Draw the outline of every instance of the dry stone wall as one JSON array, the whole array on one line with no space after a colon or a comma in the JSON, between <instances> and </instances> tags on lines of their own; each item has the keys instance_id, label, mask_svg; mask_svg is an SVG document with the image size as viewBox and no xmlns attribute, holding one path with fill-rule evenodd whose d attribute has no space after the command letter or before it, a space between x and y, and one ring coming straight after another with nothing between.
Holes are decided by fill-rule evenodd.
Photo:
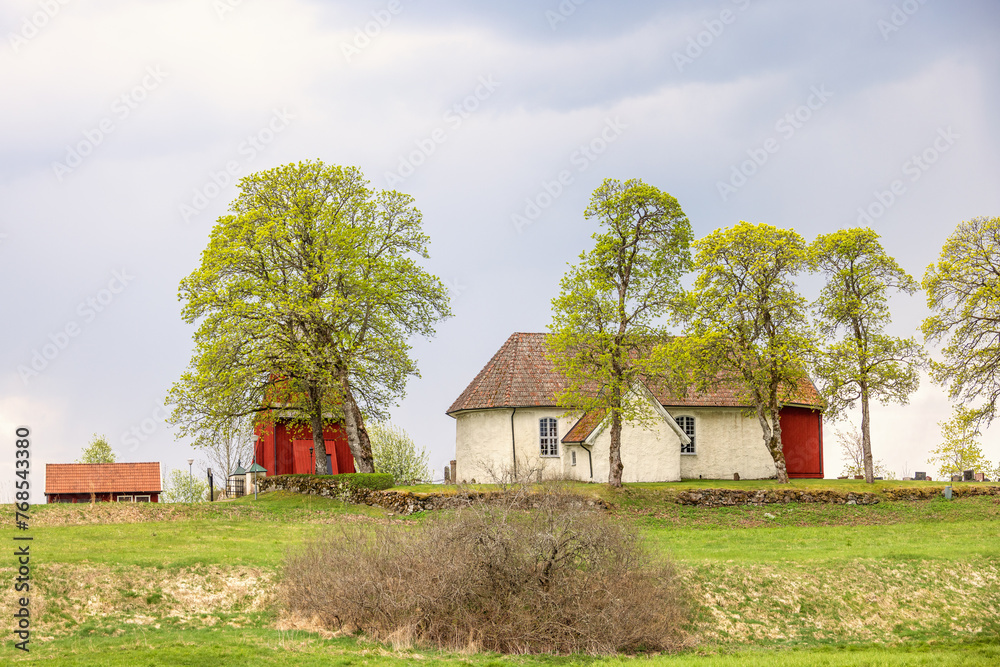
<instances>
[{"instance_id":1,"label":"dry stone wall","mask_svg":"<svg viewBox=\"0 0 1000 667\"><path fill-rule=\"evenodd\" d=\"M515 506L528 509L537 504L537 496L510 491L492 491L488 492L456 489L449 493L420 493L398 490L375 490L344 485L329 477L310 478L306 476L277 476L261 479L261 490L285 490L297 493L316 495L339 499L351 503L382 507L396 514L407 515L415 512L457 508L484 502L514 502ZM564 503L606 509L608 504L598 499L567 495L562 498Z\"/></svg>"},{"instance_id":2,"label":"dry stone wall","mask_svg":"<svg viewBox=\"0 0 1000 667\"><path fill-rule=\"evenodd\" d=\"M699 489L688 491L683 491L678 494L676 500L679 504L709 507L795 503L816 503L870 505L879 503L878 495L871 493L860 493L819 490L809 491L790 489L747 490L731 489Z\"/></svg>"}]
</instances>

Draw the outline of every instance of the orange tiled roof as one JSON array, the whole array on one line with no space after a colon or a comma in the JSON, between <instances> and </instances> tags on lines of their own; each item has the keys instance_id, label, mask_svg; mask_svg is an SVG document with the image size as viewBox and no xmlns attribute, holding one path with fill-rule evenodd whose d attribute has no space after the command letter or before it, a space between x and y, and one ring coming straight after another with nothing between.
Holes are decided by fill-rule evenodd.
<instances>
[{"instance_id":1,"label":"orange tiled roof","mask_svg":"<svg viewBox=\"0 0 1000 667\"><path fill-rule=\"evenodd\" d=\"M565 443L583 443L593 431L603 420L605 416L605 410L601 409L588 412L583 415L566 434L561 441Z\"/></svg>"},{"instance_id":2,"label":"orange tiled roof","mask_svg":"<svg viewBox=\"0 0 1000 667\"><path fill-rule=\"evenodd\" d=\"M446 413L451 414L462 410L511 407L553 407L557 405L555 396L567 387L566 379L555 371L553 363L547 356L546 333L514 333L510 337L455 401Z\"/></svg>"},{"instance_id":3,"label":"orange tiled roof","mask_svg":"<svg viewBox=\"0 0 1000 667\"><path fill-rule=\"evenodd\" d=\"M161 493L160 464L155 462L138 463L80 464L46 464L45 494L66 493L103 493L112 492Z\"/></svg>"},{"instance_id":4,"label":"orange tiled roof","mask_svg":"<svg viewBox=\"0 0 1000 667\"><path fill-rule=\"evenodd\" d=\"M552 362L547 356L547 333L514 333L455 401L447 411L449 415L465 410L520 407L557 407L556 395L568 385L566 379L556 371ZM673 396L663 388L654 386L648 388L664 407L749 407L739 396L738 387L730 384L707 392L689 391L685 396ZM822 408L824 404L812 382L805 378L791 404L818 408ZM566 437L590 424L589 432L600 422L591 415L585 415Z\"/></svg>"}]
</instances>

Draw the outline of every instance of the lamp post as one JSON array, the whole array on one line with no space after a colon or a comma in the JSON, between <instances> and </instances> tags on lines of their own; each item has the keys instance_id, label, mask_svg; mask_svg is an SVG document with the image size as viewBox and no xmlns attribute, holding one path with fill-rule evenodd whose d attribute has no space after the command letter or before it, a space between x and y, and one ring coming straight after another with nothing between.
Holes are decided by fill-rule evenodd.
<instances>
[{"instance_id":1,"label":"lamp post","mask_svg":"<svg viewBox=\"0 0 1000 667\"><path fill-rule=\"evenodd\" d=\"M189 467L189 493L192 493L191 498L192 498L191 502L193 502L193 492L192 494L193 486L193 477L192 468L194 460L195 459L191 458L187 460Z\"/></svg>"}]
</instances>

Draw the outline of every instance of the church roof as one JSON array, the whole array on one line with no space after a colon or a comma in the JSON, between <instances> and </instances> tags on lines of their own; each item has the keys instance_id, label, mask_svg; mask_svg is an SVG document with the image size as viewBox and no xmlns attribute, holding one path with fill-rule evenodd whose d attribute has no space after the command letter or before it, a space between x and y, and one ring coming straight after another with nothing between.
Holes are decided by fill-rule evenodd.
<instances>
[{"instance_id":1,"label":"church roof","mask_svg":"<svg viewBox=\"0 0 1000 667\"><path fill-rule=\"evenodd\" d=\"M548 355L547 333L513 333L447 410L449 415L468 410L523 407L557 407L556 395L568 386L568 381L556 370ZM664 408L679 407L750 407L741 396L737 385L723 385L708 391L689 391L682 396L673 395L663 387L647 386ZM812 381L804 379L790 404L822 409L824 404ZM588 434L601 420L595 415L584 415L568 436L584 427Z\"/></svg>"}]
</instances>

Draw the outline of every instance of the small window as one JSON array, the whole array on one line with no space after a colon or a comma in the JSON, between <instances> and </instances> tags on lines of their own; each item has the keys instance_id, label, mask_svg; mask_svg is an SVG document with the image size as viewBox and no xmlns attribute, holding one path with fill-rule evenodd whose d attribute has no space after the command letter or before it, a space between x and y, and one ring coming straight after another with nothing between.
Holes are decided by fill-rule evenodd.
<instances>
[{"instance_id":1,"label":"small window","mask_svg":"<svg viewBox=\"0 0 1000 667\"><path fill-rule=\"evenodd\" d=\"M542 418L539 420L540 436L540 455L544 457L554 457L558 456L558 437L557 420L554 418Z\"/></svg>"},{"instance_id":2,"label":"small window","mask_svg":"<svg viewBox=\"0 0 1000 667\"><path fill-rule=\"evenodd\" d=\"M571 452L571 465L576 467L577 463L577 454L575 450Z\"/></svg>"},{"instance_id":3,"label":"small window","mask_svg":"<svg viewBox=\"0 0 1000 667\"><path fill-rule=\"evenodd\" d=\"M690 444L681 444L681 454L696 454L695 441L695 419L691 416L680 416L674 419L678 425L690 439Z\"/></svg>"},{"instance_id":4,"label":"small window","mask_svg":"<svg viewBox=\"0 0 1000 667\"><path fill-rule=\"evenodd\" d=\"M119 495L117 498L117 502L132 502L134 498L130 495Z\"/></svg>"},{"instance_id":5,"label":"small window","mask_svg":"<svg viewBox=\"0 0 1000 667\"><path fill-rule=\"evenodd\" d=\"M134 498L135 502L149 502L152 500L151 499L150 495L136 495Z\"/></svg>"}]
</instances>

